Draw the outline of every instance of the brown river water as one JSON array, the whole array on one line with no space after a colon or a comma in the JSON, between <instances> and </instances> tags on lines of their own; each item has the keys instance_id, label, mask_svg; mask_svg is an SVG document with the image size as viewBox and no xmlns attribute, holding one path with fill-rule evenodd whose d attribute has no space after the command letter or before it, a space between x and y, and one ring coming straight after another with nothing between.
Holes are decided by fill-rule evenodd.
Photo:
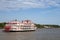
<instances>
[{"instance_id":1,"label":"brown river water","mask_svg":"<svg viewBox=\"0 0 60 40\"><path fill-rule=\"evenodd\" d=\"M26 32L3 32L2 28L1 30L0 28L0 40L60 40L60 28L58 28L46 29L42 28L44 29L37 29L36 31Z\"/></svg>"}]
</instances>

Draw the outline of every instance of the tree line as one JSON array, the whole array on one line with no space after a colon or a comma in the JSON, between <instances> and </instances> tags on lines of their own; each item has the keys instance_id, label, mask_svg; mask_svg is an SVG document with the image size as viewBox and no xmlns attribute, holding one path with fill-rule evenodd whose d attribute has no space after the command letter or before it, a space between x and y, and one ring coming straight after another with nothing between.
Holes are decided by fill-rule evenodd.
<instances>
[{"instance_id":1,"label":"tree line","mask_svg":"<svg viewBox=\"0 0 60 40\"><path fill-rule=\"evenodd\" d=\"M39 24L35 24L37 28L47 28L45 27L50 28L60 28L60 25L48 25L50 24L45 25Z\"/></svg>"},{"instance_id":2,"label":"tree line","mask_svg":"<svg viewBox=\"0 0 60 40\"><path fill-rule=\"evenodd\" d=\"M34 25L38 28L46 28L44 27L53 28L60 28L60 25L44 25L40 24L36 24ZM4 27L6 23L4 22L2 23L0 23L0 28L4 28Z\"/></svg>"},{"instance_id":3,"label":"tree line","mask_svg":"<svg viewBox=\"0 0 60 40\"><path fill-rule=\"evenodd\" d=\"M4 22L2 23L0 23L0 28L4 28L4 27L6 23Z\"/></svg>"}]
</instances>

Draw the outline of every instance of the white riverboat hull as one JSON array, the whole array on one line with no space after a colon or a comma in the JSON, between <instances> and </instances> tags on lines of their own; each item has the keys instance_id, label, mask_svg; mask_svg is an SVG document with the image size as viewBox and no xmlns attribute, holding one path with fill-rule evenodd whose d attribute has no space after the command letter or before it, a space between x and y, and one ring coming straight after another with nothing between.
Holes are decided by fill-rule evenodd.
<instances>
[{"instance_id":1,"label":"white riverboat hull","mask_svg":"<svg viewBox=\"0 0 60 40\"><path fill-rule=\"evenodd\" d=\"M37 28L38 27L26 28L27 27L23 28L14 26L15 27L11 27L9 30L7 29L3 29L6 31L35 31Z\"/></svg>"},{"instance_id":2,"label":"white riverboat hull","mask_svg":"<svg viewBox=\"0 0 60 40\"><path fill-rule=\"evenodd\" d=\"M35 27L34 22L33 24L30 20L26 20L22 22L16 21L12 21L7 23L5 26L4 30L7 31L33 31L37 29L37 27Z\"/></svg>"}]
</instances>

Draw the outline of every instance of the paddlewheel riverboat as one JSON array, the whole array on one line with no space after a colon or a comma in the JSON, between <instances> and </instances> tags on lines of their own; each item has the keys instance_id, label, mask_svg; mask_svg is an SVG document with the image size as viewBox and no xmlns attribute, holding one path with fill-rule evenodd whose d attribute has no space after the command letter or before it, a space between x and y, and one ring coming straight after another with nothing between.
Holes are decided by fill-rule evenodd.
<instances>
[{"instance_id":1,"label":"paddlewheel riverboat","mask_svg":"<svg viewBox=\"0 0 60 40\"><path fill-rule=\"evenodd\" d=\"M33 22L29 20L25 20L21 22L16 20L12 20L14 21L7 22L4 28L5 31L31 31L36 30L36 28Z\"/></svg>"}]
</instances>

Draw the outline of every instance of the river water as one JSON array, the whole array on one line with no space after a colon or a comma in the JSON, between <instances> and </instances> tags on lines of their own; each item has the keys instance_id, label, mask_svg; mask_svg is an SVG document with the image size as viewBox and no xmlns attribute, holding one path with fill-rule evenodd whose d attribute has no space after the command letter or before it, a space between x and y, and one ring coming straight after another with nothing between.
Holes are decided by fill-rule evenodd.
<instances>
[{"instance_id":1,"label":"river water","mask_svg":"<svg viewBox=\"0 0 60 40\"><path fill-rule=\"evenodd\" d=\"M1 28L0 30L0 40L60 40L60 28L58 28L46 29L42 28L44 29L37 29L36 31L26 32L3 32Z\"/></svg>"}]
</instances>

